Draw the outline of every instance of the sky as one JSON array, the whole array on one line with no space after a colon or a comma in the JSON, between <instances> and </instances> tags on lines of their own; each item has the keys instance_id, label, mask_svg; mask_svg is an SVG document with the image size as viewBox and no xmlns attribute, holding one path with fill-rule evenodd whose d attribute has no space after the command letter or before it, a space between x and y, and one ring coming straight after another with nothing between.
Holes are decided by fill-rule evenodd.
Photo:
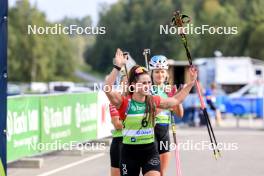
<instances>
[{"instance_id":1,"label":"sky","mask_svg":"<svg viewBox=\"0 0 264 176\"><path fill-rule=\"evenodd\" d=\"M38 9L39 9L44 12L45 12L47 17L50 22L54 22L59 20L66 16L71 17L78 17L80 18L90 14L91 18L92 16L93 24L96 24L98 21L98 15L101 3L113 4L114 3L118 1L116 0L29 0L32 5L37 4ZM13 6L17 0L9 0L9 6Z\"/></svg>"}]
</instances>

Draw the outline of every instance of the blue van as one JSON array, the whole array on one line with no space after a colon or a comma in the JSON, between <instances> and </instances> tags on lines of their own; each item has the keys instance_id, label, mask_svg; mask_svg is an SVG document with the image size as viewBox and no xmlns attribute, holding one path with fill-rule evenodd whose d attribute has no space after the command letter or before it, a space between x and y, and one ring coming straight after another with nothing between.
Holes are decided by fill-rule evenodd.
<instances>
[{"instance_id":1,"label":"blue van","mask_svg":"<svg viewBox=\"0 0 264 176\"><path fill-rule=\"evenodd\" d=\"M228 95L229 100L226 104L226 111L229 113L233 113L234 115L238 115L242 116L243 115L252 114L256 117L260 118L263 117L263 112L264 106L263 102L264 96L264 85L260 83L251 83L253 84L248 84L237 91L233 93Z\"/></svg>"}]
</instances>

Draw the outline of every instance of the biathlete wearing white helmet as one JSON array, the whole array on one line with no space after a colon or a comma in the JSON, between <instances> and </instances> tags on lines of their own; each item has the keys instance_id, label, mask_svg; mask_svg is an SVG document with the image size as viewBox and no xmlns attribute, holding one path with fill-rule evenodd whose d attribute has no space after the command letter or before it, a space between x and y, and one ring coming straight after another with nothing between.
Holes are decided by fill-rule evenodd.
<instances>
[{"instance_id":1,"label":"biathlete wearing white helmet","mask_svg":"<svg viewBox=\"0 0 264 176\"><path fill-rule=\"evenodd\" d=\"M169 152L170 150L168 146L170 146L169 126L171 122L171 114L170 110L166 109L168 110L163 110L157 114L155 120L156 124L154 129L158 152L159 152L161 163L161 175L166 175L167 170L169 163L170 154ZM149 63L149 68L151 72L151 77L153 85L151 90L152 94L152 95L159 96L163 98L167 98L174 95L175 92L176 94L176 87L174 91L171 86L171 92L168 92L168 90L166 90L167 84L168 75L167 71L168 67L168 62L166 57L162 55L157 55L152 57ZM183 114L183 110L182 105L180 105L172 109L175 111L178 116L182 116Z\"/></svg>"},{"instance_id":2,"label":"biathlete wearing white helmet","mask_svg":"<svg viewBox=\"0 0 264 176\"><path fill-rule=\"evenodd\" d=\"M166 69L167 71L168 67L168 62L166 57L162 55L155 55L157 56L153 56L150 61L149 64L149 68L150 70L161 69Z\"/></svg>"},{"instance_id":3,"label":"biathlete wearing white helmet","mask_svg":"<svg viewBox=\"0 0 264 176\"><path fill-rule=\"evenodd\" d=\"M169 148L162 147L162 146L166 146L170 144L169 130L169 126L171 122L170 120L171 118L171 114L169 110L162 110L156 117L155 134L158 145L159 154L163 154L164 153L169 152ZM149 62L149 68L151 72L151 76L153 84L154 84L152 90L152 95L156 95L160 96L164 98L168 98L168 92L165 91L166 82L163 82L158 85L155 85L155 82L153 78L153 71L156 70L167 70L168 68L168 62L166 57L162 55L154 55ZM163 143L165 145L160 145Z\"/></svg>"}]
</instances>

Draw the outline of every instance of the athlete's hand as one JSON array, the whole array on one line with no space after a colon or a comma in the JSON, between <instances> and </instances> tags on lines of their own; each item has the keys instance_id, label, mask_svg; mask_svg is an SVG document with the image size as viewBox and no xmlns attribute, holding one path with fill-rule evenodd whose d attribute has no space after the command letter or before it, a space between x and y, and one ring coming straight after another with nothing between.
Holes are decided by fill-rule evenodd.
<instances>
[{"instance_id":1,"label":"athlete's hand","mask_svg":"<svg viewBox=\"0 0 264 176\"><path fill-rule=\"evenodd\" d=\"M126 62L127 59L126 58L123 54L122 50L118 48L116 52L114 60L114 64L120 67L124 66Z\"/></svg>"}]
</instances>

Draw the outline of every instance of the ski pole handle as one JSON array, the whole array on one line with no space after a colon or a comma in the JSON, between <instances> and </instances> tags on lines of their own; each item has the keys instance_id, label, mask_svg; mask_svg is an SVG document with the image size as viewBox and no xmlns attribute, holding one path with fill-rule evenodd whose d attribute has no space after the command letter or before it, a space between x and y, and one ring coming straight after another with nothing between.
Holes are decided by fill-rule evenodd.
<instances>
[{"instance_id":1,"label":"ski pole handle","mask_svg":"<svg viewBox=\"0 0 264 176\"><path fill-rule=\"evenodd\" d=\"M147 70L149 70L148 57L149 54L150 56L150 49L144 49L143 54L145 59L145 63Z\"/></svg>"}]
</instances>

